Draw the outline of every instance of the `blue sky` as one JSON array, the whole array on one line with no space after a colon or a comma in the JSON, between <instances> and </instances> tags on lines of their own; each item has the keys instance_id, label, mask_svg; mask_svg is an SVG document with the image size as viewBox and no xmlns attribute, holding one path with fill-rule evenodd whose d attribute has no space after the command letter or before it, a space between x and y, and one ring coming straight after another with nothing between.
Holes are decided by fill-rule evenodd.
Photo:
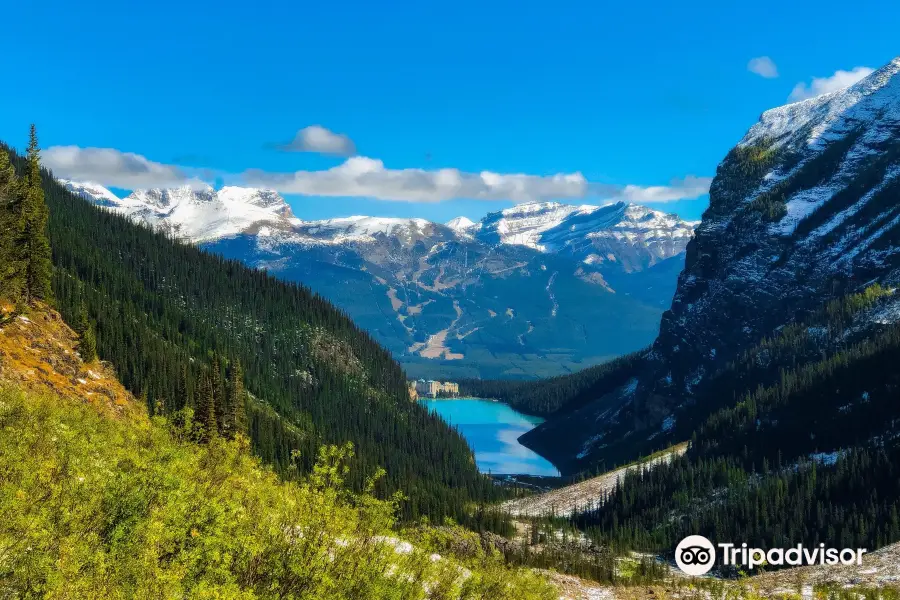
<instances>
[{"instance_id":1,"label":"blue sky","mask_svg":"<svg viewBox=\"0 0 900 600\"><path fill-rule=\"evenodd\" d=\"M567 202L600 202L631 185L634 198L650 198L647 186L669 186L663 196L696 195L697 179L713 177L717 163L765 109L786 103L796 85L859 67L879 67L893 58L900 4L880 2L630 2L412 2L287 2L259 4L160 0L152 3L25 1L4 7L4 46L20 51L16 60L6 60L4 79L28 92L0 97L0 138L21 148L29 121L37 123L43 147L71 146L69 154L48 154L73 175L96 175L106 186L124 181L116 169L145 170L139 182L179 176L242 183L253 169L256 179L307 195L287 195L299 217L309 219L354 214L424 217L443 221L463 213L474 219L510 204L508 190L520 190L518 200L551 198L561 189ZM278 150L311 124L348 136L359 156L349 169L321 177L321 172L344 164L346 156ZM418 185L431 185L437 169L455 170L465 183L458 193L442 192L415 202ZM706 202L703 196L652 205L697 219ZM376 170L375 187L403 200L366 198L369 188L352 179L358 170ZM748 70L749 60L768 55L778 71L765 77ZM477 177L484 170L504 176L496 186ZM555 174L580 174L581 180L546 180ZM83 154L85 148L111 149L106 153ZM116 152L139 154L119 161ZM300 184L289 173L304 171ZM534 176L515 181L509 174Z\"/></svg>"}]
</instances>

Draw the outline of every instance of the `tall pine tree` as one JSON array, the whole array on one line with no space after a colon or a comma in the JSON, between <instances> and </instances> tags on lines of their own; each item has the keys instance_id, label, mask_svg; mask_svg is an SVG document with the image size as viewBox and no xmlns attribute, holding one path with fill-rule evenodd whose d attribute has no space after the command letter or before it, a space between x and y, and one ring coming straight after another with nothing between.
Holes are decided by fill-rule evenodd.
<instances>
[{"instance_id":1,"label":"tall pine tree","mask_svg":"<svg viewBox=\"0 0 900 600\"><path fill-rule=\"evenodd\" d=\"M204 442L208 442L218 436L218 429L216 415L216 407L214 383L208 372L201 375L200 384L197 393L197 406L195 416L195 420L198 426L200 440Z\"/></svg>"},{"instance_id":2,"label":"tall pine tree","mask_svg":"<svg viewBox=\"0 0 900 600\"><path fill-rule=\"evenodd\" d=\"M49 213L44 197L41 178L40 153L35 125L31 124L27 155L27 165L23 182L20 188L24 225L22 237L25 264L24 279L23 300L29 304L37 300L50 302L52 298L51 280L52 276L52 254L47 229Z\"/></svg>"},{"instance_id":3,"label":"tall pine tree","mask_svg":"<svg viewBox=\"0 0 900 600\"><path fill-rule=\"evenodd\" d=\"M81 340L79 346L79 350L82 360L86 363L90 363L97 359L96 336L93 325L88 323L84 331L81 336Z\"/></svg>"},{"instance_id":4,"label":"tall pine tree","mask_svg":"<svg viewBox=\"0 0 900 600\"><path fill-rule=\"evenodd\" d=\"M232 438L238 435L247 435L247 421L245 401L245 392L243 380L243 370L239 360L235 360L231 366L229 377L229 393L227 418L228 434Z\"/></svg>"},{"instance_id":5,"label":"tall pine tree","mask_svg":"<svg viewBox=\"0 0 900 600\"><path fill-rule=\"evenodd\" d=\"M24 222L24 213L22 206L23 196L20 189L21 183L17 177L13 166L5 149L0 149L0 298L11 300L17 303L21 302L24 285L25 255L20 245L23 240Z\"/></svg>"}]
</instances>

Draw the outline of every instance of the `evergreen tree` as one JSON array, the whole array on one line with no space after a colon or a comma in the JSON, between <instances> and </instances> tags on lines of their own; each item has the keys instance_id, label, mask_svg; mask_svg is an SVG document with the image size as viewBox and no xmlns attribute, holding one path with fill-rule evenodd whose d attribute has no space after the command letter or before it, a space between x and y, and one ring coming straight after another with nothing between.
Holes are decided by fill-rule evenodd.
<instances>
[{"instance_id":1,"label":"evergreen tree","mask_svg":"<svg viewBox=\"0 0 900 600\"><path fill-rule=\"evenodd\" d=\"M90 363L97 359L96 336L93 326L88 322L82 334L79 349L82 360L86 363Z\"/></svg>"},{"instance_id":2,"label":"evergreen tree","mask_svg":"<svg viewBox=\"0 0 900 600\"><path fill-rule=\"evenodd\" d=\"M239 434L243 435L247 435L247 420L245 402L246 397L243 380L243 370L239 360L235 360L231 367L229 387L229 391L228 414L227 418L228 424L228 433L230 437L234 437Z\"/></svg>"},{"instance_id":3,"label":"evergreen tree","mask_svg":"<svg viewBox=\"0 0 900 600\"><path fill-rule=\"evenodd\" d=\"M83 337L90 327L90 322L86 303L83 298L82 298L74 326L74 330L78 335Z\"/></svg>"},{"instance_id":4,"label":"evergreen tree","mask_svg":"<svg viewBox=\"0 0 900 600\"><path fill-rule=\"evenodd\" d=\"M195 417L199 431L199 437L201 441L208 442L218 436L218 429L216 417L216 403L214 385L212 379L208 373L204 373L201 377L197 395L197 406Z\"/></svg>"},{"instance_id":5,"label":"evergreen tree","mask_svg":"<svg viewBox=\"0 0 900 600\"><path fill-rule=\"evenodd\" d=\"M21 249L22 235L24 227L23 212L21 207L22 197L20 190L20 183L6 151L0 151L0 296L17 302L21 300L24 283L24 254Z\"/></svg>"},{"instance_id":6,"label":"evergreen tree","mask_svg":"<svg viewBox=\"0 0 900 600\"><path fill-rule=\"evenodd\" d=\"M24 275L23 300L29 304L37 300L52 301L51 283L52 275L52 254L47 230L49 213L44 197L41 177L40 154L35 126L31 125L24 180L20 188L23 227L21 241L22 245L21 250L24 254Z\"/></svg>"},{"instance_id":7,"label":"evergreen tree","mask_svg":"<svg viewBox=\"0 0 900 600\"><path fill-rule=\"evenodd\" d=\"M215 420L218 432L225 432L227 429L226 415L228 407L228 395L226 389L226 382L222 367L223 361L218 353L214 353L212 361L212 379Z\"/></svg>"}]
</instances>

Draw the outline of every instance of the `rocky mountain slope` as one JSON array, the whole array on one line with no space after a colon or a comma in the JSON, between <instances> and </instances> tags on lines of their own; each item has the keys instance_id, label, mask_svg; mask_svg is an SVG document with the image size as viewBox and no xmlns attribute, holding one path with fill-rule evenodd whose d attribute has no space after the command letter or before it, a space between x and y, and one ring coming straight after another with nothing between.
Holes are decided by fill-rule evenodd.
<instances>
[{"instance_id":1,"label":"rocky mountain slope","mask_svg":"<svg viewBox=\"0 0 900 600\"><path fill-rule=\"evenodd\" d=\"M471 377L531 377L574 370L647 345L656 334L659 316L670 300L694 224L645 207L621 203L600 207L544 203L524 204L493 213L476 224L462 216L444 225L421 219L398 219L357 216L316 221L296 219L287 203L274 192L248 188L145 190L120 199L101 186L65 181L66 187L95 203L223 255L266 270L284 279L302 282L342 307L357 322L376 335L414 376Z\"/></svg>"},{"instance_id":2,"label":"rocky mountain slope","mask_svg":"<svg viewBox=\"0 0 900 600\"><path fill-rule=\"evenodd\" d=\"M78 351L78 336L62 319L59 314L43 306L39 306L26 314L14 315L11 307L0 304L0 383L42 394L47 393L91 406L103 414L115 418L146 419L143 408L117 379L111 365L100 361L84 362Z\"/></svg>"},{"instance_id":3,"label":"rocky mountain slope","mask_svg":"<svg viewBox=\"0 0 900 600\"><path fill-rule=\"evenodd\" d=\"M754 347L754 360L778 373L765 341L797 333L784 328L817 322L818 330L804 330L804 352L792 351L792 366L819 359L900 320L900 296L893 292L900 279L900 58L849 88L767 111L720 164L710 192L710 205L687 248L686 262L671 307L662 318L660 332L640 374L621 387L598 394L595 401L528 434L530 443L552 452L572 468L606 458L616 461L642 445L640 452L663 442L679 429L679 417L693 405L716 404L713 396L738 394L741 387L727 389L715 382L723 369ZM858 292L876 283L882 284L876 301L866 310L855 313L846 331L835 331L821 313L826 302ZM766 382L764 372L752 376Z\"/></svg>"},{"instance_id":4,"label":"rocky mountain slope","mask_svg":"<svg viewBox=\"0 0 900 600\"><path fill-rule=\"evenodd\" d=\"M722 163L712 187L710 205L688 254L671 310L664 316L653 358L672 368L672 383L647 382L645 386L663 394L686 391L738 352L774 330L819 307L825 299L837 297L876 280L892 286L900 279L900 79L900 58L850 88L766 112Z\"/></svg>"}]
</instances>

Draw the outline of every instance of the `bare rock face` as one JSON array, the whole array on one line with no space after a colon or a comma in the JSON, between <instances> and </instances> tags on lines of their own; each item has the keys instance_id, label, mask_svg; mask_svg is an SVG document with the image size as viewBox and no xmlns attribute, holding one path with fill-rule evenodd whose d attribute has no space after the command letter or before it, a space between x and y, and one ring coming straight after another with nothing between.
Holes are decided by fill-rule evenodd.
<instances>
[{"instance_id":1,"label":"bare rock face","mask_svg":"<svg viewBox=\"0 0 900 600\"><path fill-rule=\"evenodd\" d=\"M721 163L710 192L710 206L687 249L686 263L670 310L664 314L652 358L655 364L651 377L645 376L638 391L644 392L648 409L657 402L677 402L706 377L751 344L785 324L802 320L804 316L828 300L878 282L890 287L900 280L900 58L850 88L768 111Z\"/></svg>"}]
</instances>

